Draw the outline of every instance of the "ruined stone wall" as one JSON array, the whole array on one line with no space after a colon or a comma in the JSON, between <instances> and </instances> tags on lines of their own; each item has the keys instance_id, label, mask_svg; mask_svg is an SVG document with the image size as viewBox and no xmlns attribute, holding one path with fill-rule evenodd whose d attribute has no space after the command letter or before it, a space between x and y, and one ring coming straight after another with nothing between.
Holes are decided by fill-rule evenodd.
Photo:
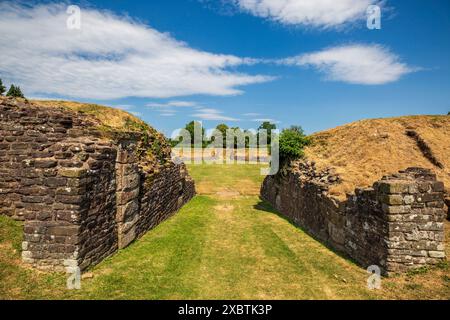
<instances>
[{"instance_id":1,"label":"ruined stone wall","mask_svg":"<svg viewBox=\"0 0 450 320\"><path fill-rule=\"evenodd\" d=\"M155 176L155 185L144 177L148 174L140 165L137 149L139 134L128 134L126 140L106 138L94 128L98 125L91 117L70 111L56 108L43 108L22 101L2 98L0 102L0 213L24 222L23 261L39 268L70 271L77 267L82 270L97 263L126 245L175 212L194 195L195 187L183 166L166 161L160 174Z\"/></svg>"},{"instance_id":2,"label":"ruined stone wall","mask_svg":"<svg viewBox=\"0 0 450 320\"><path fill-rule=\"evenodd\" d=\"M117 220L119 239L119 248L125 247L131 242L166 219L178 210L195 195L195 186L193 181L188 174L184 164L176 164L170 161L165 163L154 170L147 172L138 167L136 160L136 144L130 140L121 142L119 150L119 155L116 162L117 184Z\"/></svg>"},{"instance_id":3,"label":"ruined stone wall","mask_svg":"<svg viewBox=\"0 0 450 320\"><path fill-rule=\"evenodd\" d=\"M327 195L327 185L324 183L303 178L300 172L286 172L277 175L267 177L262 185L261 196L273 205L276 209L287 217L293 222L318 239L340 249L344 248L344 213L345 205Z\"/></svg>"},{"instance_id":4,"label":"ruined stone wall","mask_svg":"<svg viewBox=\"0 0 450 320\"><path fill-rule=\"evenodd\" d=\"M391 274L422 266L435 264L445 258L444 243L444 221L446 214L443 200L444 196L444 184L435 180L436 176L426 169L410 168L403 172L386 177L374 184L373 188L357 189L353 195L349 195L347 200L341 201L329 195L328 190L331 185L339 182L339 177L329 172L317 172L312 164L305 162L298 162L288 170L283 170L280 174L266 178L261 189L261 196L292 221L315 237L341 252L346 254L365 267L378 264L384 274Z\"/></svg>"}]
</instances>

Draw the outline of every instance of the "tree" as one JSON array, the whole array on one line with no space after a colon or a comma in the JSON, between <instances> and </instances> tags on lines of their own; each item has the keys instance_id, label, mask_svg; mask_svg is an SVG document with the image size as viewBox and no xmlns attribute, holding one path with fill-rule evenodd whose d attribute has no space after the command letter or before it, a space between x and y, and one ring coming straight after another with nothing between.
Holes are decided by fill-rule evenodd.
<instances>
[{"instance_id":1,"label":"tree","mask_svg":"<svg viewBox=\"0 0 450 320\"><path fill-rule=\"evenodd\" d=\"M302 134L304 134L304 132L301 126L292 125L289 129L289 130Z\"/></svg>"},{"instance_id":2,"label":"tree","mask_svg":"<svg viewBox=\"0 0 450 320\"><path fill-rule=\"evenodd\" d=\"M21 98L25 98L19 86L16 86L12 84L6 96L11 97Z\"/></svg>"},{"instance_id":3,"label":"tree","mask_svg":"<svg viewBox=\"0 0 450 320\"><path fill-rule=\"evenodd\" d=\"M270 123L269 121L266 121L262 123L258 129L260 130L262 129L267 130L268 135L270 135L271 131L276 129L277 128L275 124Z\"/></svg>"},{"instance_id":4,"label":"tree","mask_svg":"<svg viewBox=\"0 0 450 320\"><path fill-rule=\"evenodd\" d=\"M0 96L1 96L5 93L6 89L6 88L3 84L1 78L0 80Z\"/></svg>"},{"instance_id":5,"label":"tree","mask_svg":"<svg viewBox=\"0 0 450 320\"><path fill-rule=\"evenodd\" d=\"M196 147L200 147L204 146L206 142L204 141L205 131L205 130L200 122L194 121L192 121L187 124L186 123L185 129L189 132L191 137L192 145L195 145ZM197 141L197 144L195 140L194 141L195 132L195 127L200 128L201 128L201 137L196 137L199 139L201 138L202 141Z\"/></svg>"},{"instance_id":6,"label":"tree","mask_svg":"<svg viewBox=\"0 0 450 320\"><path fill-rule=\"evenodd\" d=\"M271 136L272 130L276 130L276 125L269 122L270 121L265 121L259 126L257 135L258 143L259 145L259 131L262 130L266 130L267 134L267 145L270 145L271 143Z\"/></svg>"},{"instance_id":7,"label":"tree","mask_svg":"<svg viewBox=\"0 0 450 320\"><path fill-rule=\"evenodd\" d=\"M223 138L223 148L226 148L226 142L227 130L230 128L225 124L219 124L218 126L217 124L215 131L220 132Z\"/></svg>"},{"instance_id":8,"label":"tree","mask_svg":"<svg viewBox=\"0 0 450 320\"><path fill-rule=\"evenodd\" d=\"M283 163L303 157L304 153L303 150L305 146L309 145L311 141L310 138L305 135L303 129L297 126L294 126L290 128L283 130L281 134L279 140L279 148L280 162Z\"/></svg>"}]
</instances>

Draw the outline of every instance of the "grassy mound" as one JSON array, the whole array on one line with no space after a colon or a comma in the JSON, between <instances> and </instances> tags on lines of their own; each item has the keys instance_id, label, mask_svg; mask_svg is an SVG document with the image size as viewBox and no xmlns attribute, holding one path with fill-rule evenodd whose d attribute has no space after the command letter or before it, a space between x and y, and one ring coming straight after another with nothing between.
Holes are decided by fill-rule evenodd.
<instances>
[{"instance_id":1,"label":"grassy mound","mask_svg":"<svg viewBox=\"0 0 450 320\"><path fill-rule=\"evenodd\" d=\"M50 100L32 100L31 102L39 106L46 107L58 107L93 116L94 118L98 120L105 129L109 128L111 130L122 132L140 132L149 131L153 133L157 131L155 130L142 120L127 112L120 109L94 104L83 103L70 101Z\"/></svg>"},{"instance_id":2,"label":"grassy mound","mask_svg":"<svg viewBox=\"0 0 450 320\"><path fill-rule=\"evenodd\" d=\"M445 183L446 187L450 189L450 116L409 116L396 118L364 120L342 126L312 135L313 144L305 149L305 154L307 158L316 162L316 167L320 170L327 168L334 168L337 174L341 176L342 182L331 189L330 193L339 198L344 198L346 193L352 193L356 187L363 187L370 186L384 175L395 173L408 167L422 167L432 169L437 175L439 179Z\"/></svg>"},{"instance_id":3,"label":"grassy mound","mask_svg":"<svg viewBox=\"0 0 450 320\"><path fill-rule=\"evenodd\" d=\"M121 133L136 132L141 134L142 136L139 146L138 145L141 160L140 163L145 170L152 170L156 165L166 163L170 158L170 147L164 136L145 122L137 117L125 111L115 108L94 104L83 103L70 101L50 100L34 100L30 102L40 107L61 108L77 112L92 117L100 125L96 128L102 131L109 137L108 133Z\"/></svg>"}]
</instances>

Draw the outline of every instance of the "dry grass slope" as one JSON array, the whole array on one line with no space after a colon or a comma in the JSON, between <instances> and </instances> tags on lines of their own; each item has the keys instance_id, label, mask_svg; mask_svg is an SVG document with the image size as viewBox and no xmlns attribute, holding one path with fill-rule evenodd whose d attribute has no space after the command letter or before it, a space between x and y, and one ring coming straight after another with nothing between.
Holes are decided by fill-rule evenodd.
<instances>
[{"instance_id":1,"label":"dry grass slope","mask_svg":"<svg viewBox=\"0 0 450 320\"><path fill-rule=\"evenodd\" d=\"M170 157L170 147L164 135L153 128L145 122L137 117L127 112L120 109L94 104L76 102L59 100L32 100L31 103L36 106L50 108L60 108L80 113L87 116L97 124L96 129L103 133L103 138L109 139L123 135L127 136L130 133L140 133L141 137L138 144L138 151L141 156L140 165L147 171L154 171L159 164L164 164Z\"/></svg>"},{"instance_id":2,"label":"dry grass slope","mask_svg":"<svg viewBox=\"0 0 450 320\"><path fill-rule=\"evenodd\" d=\"M445 184L448 190L450 186L450 116L410 116L397 118L365 120L349 124L325 131L317 133L312 136L314 141L313 145L308 147L305 152L308 159L315 161L318 169L333 168L342 177L342 182L330 190L333 195L340 198L345 198L345 193L352 193L356 187L365 187L370 186L384 175L390 174L406 168L418 166L432 169ZM428 160L419 147L415 139L407 135L408 130L414 130L431 150L435 158L442 164L444 168L439 168Z\"/></svg>"},{"instance_id":3,"label":"dry grass slope","mask_svg":"<svg viewBox=\"0 0 450 320\"><path fill-rule=\"evenodd\" d=\"M141 131L144 129L154 132L155 130L149 126L144 121L125 111L120 109L94 104L83 103L70 101L56 100L33 100L30 102L43 107L58 107L90 115L97 119L101 125L116 131Z\"/></svg>"}]
</instances>

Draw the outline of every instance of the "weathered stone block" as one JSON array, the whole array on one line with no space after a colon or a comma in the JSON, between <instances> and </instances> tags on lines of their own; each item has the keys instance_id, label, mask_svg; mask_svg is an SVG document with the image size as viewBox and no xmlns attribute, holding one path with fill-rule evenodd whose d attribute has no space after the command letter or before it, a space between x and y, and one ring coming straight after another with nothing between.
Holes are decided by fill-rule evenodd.
<instances>
[{"instance_id":1,"label":"weathered stone block","mask_svg":"<svg viewBox=\"0 0 450 320\"><path fill-rule=\"evenodd\" d=\"M395 214L393 215L402 214L406 214L411 212L411 206L409 205L402 205L396 206L383 204L382 207L383 212L384 212L387 214Z\"/></svg>"},{"instance_id":2,"label":"weathered stone block","mask_svg":"<svg viewBox=\"0 0 450 320\"><path fill-rule=\"evenodd\" d=\"M80 227L78 226L73 225L69 225L65 226L63 225L57 226L59 225L55 226L51 226L47 228L47 232L49 235L58 236L77 236L79 233Z\"/></svg>"},{"instance_id":3,"label":"weathered stone block","mask_svg":"<svg viewBox=\"0 0 450 320\"><path fill-rule=\"evenodd\" d=\"M57 193L55 201L66 204L82 204L84 200L84 197L81 195L72 196L68 195L62 195L58 194Z\"/></svg>"},{"instance_id":4,"label":"weathered stone block","mask_svg":"<svg viewBox=\"0 0 450 320\"><path fill-rule=\"evenodd\" d=\"M410 182L398 181L381 181L379 184L379 189L382 193L391 194L396 194L407 193L409 192L409 188L411 184Z\"/></svg>"},{"instance_id":5,"label":"weathered stone block","mask_svg":"<svg viewBox=\"0 0 450 320\"><path fill-rule=\"evenodd\" d=\"M135 199L139 196L139 190L137 187L137 189L129 191L121 192L120 191L117 195L117 201L118 205L123 205Z\"/></svg>"},{"instance_id":6,"label":"weathered stone block","mask_svg":"<svg viewBox=\"0 0 450 320\"><path fill-rule=\"evenodd\" d=\"M87 175L87 170L85 169L60 169L58 172L60 176L64 177L73 178L81 178Z\"/></svg>"},{"instance_id":7,"label":"weathered stone block","mask_svg":"<svg viewBox=\"0 0 450 320\"><path fill-rule=\"evenodd\" d=\"M446 257L445 252L443 251L429 251L428 254L431 258L442 258L442 259Z\"/></svg>"},{"instance_id":8,"label":"weathered stone block","mask_svg":"<svg viewBox=\"0 0 450 320\"><path fill-rule=\"evenodd\" d=\"M132 218L139 213L139 202L136 198L135 200L129 202L123 205L119 205L117 208L117 212L116 219L117 222L125 222Z\"/></svg>"},{"instance_id":9,"label":"weathered stone block","mask_svg":"<svg viewBox=\"0 0 450 320\"><path fill-rule=\"evenodd\" d=\"M403 197L402 195L398 195L382 194L380 197L380 201L385 204L393 206L398 205L402 205L403 203Z\"/></svg>"},{"instance_id":10,"label":"weathered stone block","mask_svg":"<svg viewBox=\"0 0 450 320\"><path fill-rule=\"evenodd\" d=\"M137 173L134 173L120 177L117 178L117 189L120 190L126 191L135 189L139 186L140 182L140 175Z\"/></svg>"},{"instance_id":11,"label":"weathered stone block","mask_svg":"<svg viewBox=\"0 0 450 320\"><path fill-rule=\"evenodd\" d=\"M50 177L43 180L45 181L44 184L49 187L51 188L55 188L59 187L66 186L68 182L68 179L63 177Z\"/></svg>"}]
</instances>

